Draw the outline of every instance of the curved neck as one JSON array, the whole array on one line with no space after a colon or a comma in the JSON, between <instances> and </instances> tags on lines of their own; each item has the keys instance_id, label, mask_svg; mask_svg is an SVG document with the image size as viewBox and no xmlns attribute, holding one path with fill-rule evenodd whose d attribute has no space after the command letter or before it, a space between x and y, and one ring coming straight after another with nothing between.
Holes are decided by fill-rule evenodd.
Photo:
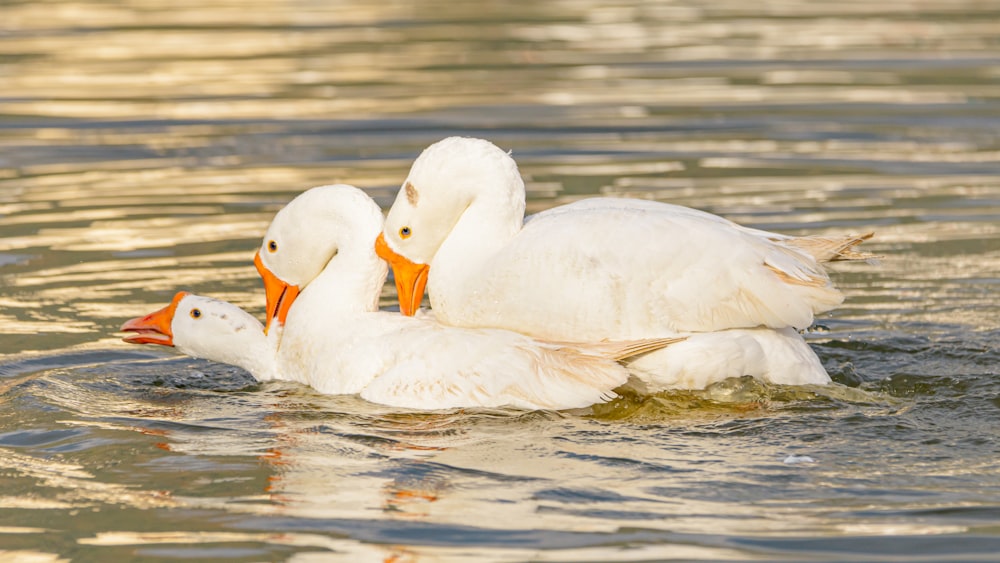
<instances>
[{"instance_id":1,"label":"curved neck","mask_svg":"<svg viewBox=\"0 0 1000 563\"><path fill-rule=\"evenodd\" d=\"M481 192L464 211L432 259L428 279L428 292L431 297L432 308L436 306L434 295L455 295L476 289L468 280L478 278L481 271L489 266L498 252L505 247L523 226L524 194L523 189L513 194L500 195L495 192Z\"/></svg>"},{"instance_id":2,"label":"curved neck","mask_svg":"<svg viewBox=\"0 0 1000 563\"><path fill-rule=\"evenodd\" d=\"M277 365L276 348L276 343L261 332L255 335L251 344L239 346L243 353L232 363L248 371L259 381L264 381L280 379L280 372Z\"/></svg>"},{"instance_id":3,"label":"curved neck","mask_svg":"<svg viewBox=\"0 0 1000 563\"><path fill-rule=\"evenodd\" d=\"M374 253L374 236L367 245L345 246L330 260L318 276L305 287L292 306L289 317L296 316L296 311L306 315L364 312L378 311L380 295L387 275L387 264Z\"/></svg>"}]
</instances>

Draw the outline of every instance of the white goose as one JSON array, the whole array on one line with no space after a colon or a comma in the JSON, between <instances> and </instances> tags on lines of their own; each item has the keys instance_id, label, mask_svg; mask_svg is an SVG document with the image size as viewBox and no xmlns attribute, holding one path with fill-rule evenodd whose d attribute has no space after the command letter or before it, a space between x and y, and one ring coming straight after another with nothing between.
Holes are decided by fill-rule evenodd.
<instances>
[{"instance_id":1,"label":"white goose","mask_svg":"<svg viewBox=\"0 0 1000 563\"><path fill-rule=\"evenodd\" d=\"M258 321L234 305L182 292L164 309L124 324L122 331L137 333L126 338L128 342L173 345L187 354L241 366L261 380L280 379L299 381L327 394L360 394L364 399L393 406L423 409L509 406L530 409L564 409L584 407L615 397L613 390L627 382L629 371L616 361L670 344L672 339L579 347L541 343L522 335L498 329L466 329L443 326L430 320L409 318L376 310L388 267L374 254L373 243L382 227L382 211L365 193L348 185L314 187L293 200L274 217L255 262L264 277L268 303L268 335Z\"/></svg>"},{"instance_id":2,"label":"white goose","mask_svg":"<svg viewBox=\"0 0 1000 563\"><path fill-rule=\"evenodd\" d=\"M737 358L712 362L726 372L748 370L748 374L781 383L817 383L830 380L812 351L793 329L811 326L815 314L835 308L843 299L819 261L871 258L852 249L872 234L840 238L794 237L747 228L709 213L670 204L632 199L596 198L561 206L524 219L524 185L513 158L486 140L452 137L431 145L416 159L387 217L384 232L376 242L377 252L392 265L402 313L413 314L419 307L426 284L437 320L455 326L504 328L545 339L568 341L626 340L759 327L752 332L688 339L683 347L673 346L644 358L641 363L654 372L665 386L697 386L717 380L708 370L677 359L683 348L698 356L713 358L713 347L724 344L718 354ZM766 369L753 359L770 356ZM682 368L700 373L681 375L675 371Z\"/></svg>"}]
</instances>

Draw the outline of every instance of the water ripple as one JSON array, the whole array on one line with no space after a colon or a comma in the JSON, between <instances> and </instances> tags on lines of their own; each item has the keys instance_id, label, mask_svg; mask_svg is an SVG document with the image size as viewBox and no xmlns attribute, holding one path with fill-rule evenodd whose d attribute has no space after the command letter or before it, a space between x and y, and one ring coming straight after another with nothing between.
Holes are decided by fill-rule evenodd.
<instances>
[{"instance_id":1,"label":"water ripple","mask_svg":"<svg viewBox=\"0 0 1000 563\"><path fill-rule=\"evenodd\" d=\"M0 515L17 525L0 527L1 558L272 560L327 557L413 561L520 560L993 560L998 550L998 304L995 297L1000 267L1000 66L995 62L1000 13L994 5L977 1L705 2L636 3L593 0L538 3L338 3L208 0L98 2L57 0L5 4L0 52L5 83L0 102ZM837 384L794 389L735 378L701 392L627 393L605 405L564 413L492 410L421 413L383 408L354 397L327 397L288 383L257 384L241 370L125 345L114 334L124 320L157 309L179 288L220 296L260 316L264 299L250 259L273 212L306 187L336 182L356 183L387 207L414 157L429 143L452 134L487 137L512 153L526 179L531 212L594 195L638 197L702 208L751 226L796 234L876 231L867 247L882 260L832 267L846 302L804 333Z\"/></svg>"}]
</instances>

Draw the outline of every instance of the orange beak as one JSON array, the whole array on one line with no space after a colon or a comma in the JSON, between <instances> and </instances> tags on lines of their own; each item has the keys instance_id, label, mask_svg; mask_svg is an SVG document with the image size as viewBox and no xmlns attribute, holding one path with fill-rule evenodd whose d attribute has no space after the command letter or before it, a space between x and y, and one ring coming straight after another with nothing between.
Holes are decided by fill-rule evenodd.
<instances>
[{"instance_id":1,"label":"orange beak","mask_svg":"<svg viewBox=\"0 0 1000 563\"><path fill-rule=\"evenodd\" d=\"M285 282L277 277L262 264L259 251L255 254L254 263L263 281L266 299L266 311L265 334L267 333L273 318L277 317L279 324L284 325L288 313L292 304L300 292L299 287Z\"/></svg>"},{"instance_id":2,"label":"orange beak","mask_svg":"<svg viewBox=\"0 0 1000 563\"><path fill-rule=\"evenodd\" d=\"M385 241L383 234L379 234L374 246L377 255L388 262L393 271L401 313L407 316L413 316L420 306L427 281L428 274L430 266L426 264L417 264L393 251Z\"/></svg>"},{"instance_id":3,"label":"orange beak","mask_svg":"<svg viewBox=\"0 0 1000 563\"><path fill-rule=\"evenodd\" d=\"M149 343L167 346L173 346L171 324L177 307L181 299L186 296L187 292L181 291L176 294L169 305L145 316L132 319L122 325L120 332L133 332L137 334L122 338L126 342L140 344Z\"/></svg>"}]
</instances>

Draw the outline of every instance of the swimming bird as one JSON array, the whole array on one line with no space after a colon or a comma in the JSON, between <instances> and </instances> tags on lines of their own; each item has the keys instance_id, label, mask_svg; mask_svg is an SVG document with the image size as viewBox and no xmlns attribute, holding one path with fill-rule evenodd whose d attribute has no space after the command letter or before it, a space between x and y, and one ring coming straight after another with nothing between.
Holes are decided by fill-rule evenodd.
<instances>
[{"instance_id":1,"label":"swimming bird","mask_svg":"<svg viewBox=\"0 0 1000 563\"><path fill-rule=\"evenodd\" d=\"M634 339L738 328L807 328L816 314L831 310L844 300L819 262L872 257L852 249L872 234L839 238L795 237L744 227L708 212L660 202L621 198L594 198L556 207L524 219L525 191L515 160L490 142L481 139L451 137L431 145L416 159L391 208L375 247L392 266L402 313L413 314L419 306L426 285L434 313L442 323L458 326L506 328L544 339L569 340Z\"/></svg>"},{"instance_id":2,"label":"swimming bird","mask_svg":"<svg viewBox=\"0 0 1000 563\"><path fill-rule=\"evenodd\" d=\"M430 146L415 160L386 218L384 230L376 242L376 251L391 264L402 313L413 314L418 311L426 285L434 315L443 323L456 326L505 328L543 339L567 341L623 340L685 335L684 343L644 356L640 363L649 370L647 379L663 387L698 388L737 372L780 383L821 383L830 381L814 352L796 331L811 326L816 315L841 304L844 295L834 286L821 263L839 260L871 259L875 256L855 249L873 233L838 237L795 237L746 227L704 211L661 202L622 198L589 198L524 217L525 194L523 181L511 156L484 139L449 137Z\"/></svg>"},{"instance_id":3,"label":"swimming bird","mask_svg":"<svg viewBox=\"0 0 1000 563\"><path fill-rule=\"evenodd\" d=\"M545 343L506 330L450 328L425 318L411 318L376 310L388 267L374 254L373 243L382 226L382 212L366 193L349 185L332 185L307 190L278 212L268 229L255 261L266 283L268 329L233 304L180 292L167 308L125 323L121 330L136 333L125 341L177 346L183 353L245 367L259 380L282 379L301 382L327 394L358 394L371 402L418 409L507 406L528 409L572 409L610 400L629 377L628 369L617 362L677 342L677 338L618 343L595 343L589 346Z\"/></svg>"}]
</instances>

